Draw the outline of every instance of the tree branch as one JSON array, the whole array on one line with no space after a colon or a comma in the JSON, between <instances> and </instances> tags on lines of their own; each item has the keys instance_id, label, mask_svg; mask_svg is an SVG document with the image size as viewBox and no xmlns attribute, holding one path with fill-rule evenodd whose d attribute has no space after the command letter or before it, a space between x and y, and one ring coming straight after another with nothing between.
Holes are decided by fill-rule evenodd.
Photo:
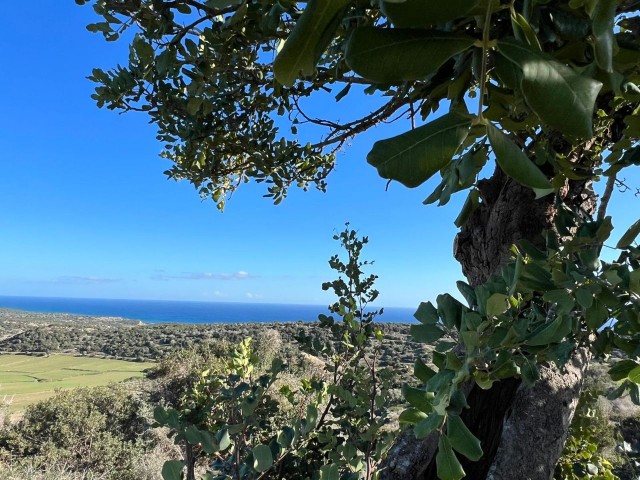
<instances>
[{"instance_id":1,"label":"tree branch","mask_svg":"<svg viewBox=\"0 0 640 480\"><path fill-rule=\"evenodd\" d=\"M600 221L604 219L606 214L607 207L611 197L614 187L616 183L616 174L614 174L608 178L606 185L605 190L602 196L597 214L597 220Z\"/></svg>"}]
</instances>

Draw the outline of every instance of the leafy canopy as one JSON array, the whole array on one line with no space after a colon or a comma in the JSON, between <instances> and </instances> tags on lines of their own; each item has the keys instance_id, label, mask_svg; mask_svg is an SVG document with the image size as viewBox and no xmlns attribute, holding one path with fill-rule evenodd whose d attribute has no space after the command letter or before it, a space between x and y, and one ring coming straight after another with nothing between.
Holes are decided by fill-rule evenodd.
<instances>
[{"instance_id":1,"label":"leafy canopy","mask_svg":"<svg viewBox=\"0 0 640 480\"><path fill-rule=\"evenodd\" d=\"M156 123L164 155L175 163L168 175L191 180L203 197L212 197L220 208L238 185L251 179L268 184L266 195L279 202L290 185L325 187L325 179L333 166L334 154L348 139L384 121L409 117L412 125L404 134L376 141L366 159L382 177L416 188L439 173L442 181L424 202L446 204L453 193L468 191L468 198L454 224L461 227L486 199L478 187L480 171L492 160L510 179L531 189L558 212L543 251L524 241L512 249L512 261L496 276L475 288L460 282L467 306L447 294L419 307L413 332L416 340L436 344L432 367L419 359L414 370L421 386L404 388L410 408L401 417L421 438L436 430L441 434L436 461L440 478L456 480L465 476L457 455L476 460L483 451L459 415L468 406L461 385L471 379L482 388L514 375L530 385L540 377L539 366L553 362L562 367L576 347L587 345L601 357L617 347L629 356L611 369L612 378L621 382L617 395L627 391L640 403L640 251L633 243L640 232L640 222L630 227L615 247L620 255L613 263L598 260L613 227L604 202L596 218L565 205L561 193L572 183L606 179L610 190L623 170L640 165L640 4L634 0L452 0L445 2L414 0L310 0L304 3L285 0L97 0L91 3L103 20L87 27L113 41L130 28L134 30L128 64L106 72L96 69L91 77L98 85L94 97L100 106L122 111L142 110ZM381 106L364 117L344 123L310 117L304 110L304 98L332 91L339 103L361 102L364 95L375 97ZM308 143L297 138L297 124L305 122L325 128L324 135ZM431 118L441 106L446 114Z\"/></svg>"}]
</instances>

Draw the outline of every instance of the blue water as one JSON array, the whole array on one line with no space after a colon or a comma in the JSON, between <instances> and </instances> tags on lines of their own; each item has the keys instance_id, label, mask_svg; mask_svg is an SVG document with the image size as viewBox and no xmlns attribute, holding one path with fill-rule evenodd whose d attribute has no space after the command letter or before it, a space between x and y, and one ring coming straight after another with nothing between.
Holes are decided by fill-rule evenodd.
<instances>
[{"instance_id":1,"label":"blue water","mask_svg":"<svg viewBox=\"0 0 640 480\"><path fill-rule=\"evenodd\" d=\"M148 322L199 323L283 322L298 321L316 321L319 313L327 313L326 306L303 305L213 302L135 300L37 297L26 297L0 296L0 308L10 308L34 312L57 313L66 313L83 315L120 317ZM385 322L412 322L415 309L403 308L384 308L384 314L378 320Z\"/></svg>"}]
</instances>

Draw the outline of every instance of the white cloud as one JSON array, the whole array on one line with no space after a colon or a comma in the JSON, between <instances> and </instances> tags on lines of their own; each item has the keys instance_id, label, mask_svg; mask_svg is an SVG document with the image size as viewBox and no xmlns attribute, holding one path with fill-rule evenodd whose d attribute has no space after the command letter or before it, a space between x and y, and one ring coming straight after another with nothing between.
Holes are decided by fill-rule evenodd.
<instances>
[{"instance_id":1,"label":"white cloud","mask_svg":"<svg viewBox=\"0 0 640 480\"><path fill-rule=\"evenodd\" d=\"M150 277L150 279L163 281L179 279L186 280L242 280L256 277L245 271L240 271L232 273L222 273L200 272L185 272L178 274L169 274L161 273L155 274Z\"/></svg>"}]
</instances>

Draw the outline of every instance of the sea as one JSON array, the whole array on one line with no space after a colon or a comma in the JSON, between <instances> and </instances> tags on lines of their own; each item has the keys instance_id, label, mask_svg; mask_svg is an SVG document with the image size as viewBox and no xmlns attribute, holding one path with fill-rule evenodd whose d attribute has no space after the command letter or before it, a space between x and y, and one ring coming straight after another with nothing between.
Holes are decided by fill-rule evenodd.
<instances>
[{"instance_id":1,"label":"sea","mask_svg":"<svg viewBox=\"0 0 640 480\"><path fill-rule=\"evenodd\" d=\"M0 296L0 308L5 308L44 313L65 313L83 315L110 317L119 317L151 323L187 323L191 324L214 323L260 323L306 321L316 321L319 314L328 314L327 306L294 304L211 302L112 299L69 298L13 296ZM389 307L384 309L384 314L378 318L378 321L390 323L407 323L414 322L413 314L416 309L410 308Z\"/></svg>"}]
</instances>

